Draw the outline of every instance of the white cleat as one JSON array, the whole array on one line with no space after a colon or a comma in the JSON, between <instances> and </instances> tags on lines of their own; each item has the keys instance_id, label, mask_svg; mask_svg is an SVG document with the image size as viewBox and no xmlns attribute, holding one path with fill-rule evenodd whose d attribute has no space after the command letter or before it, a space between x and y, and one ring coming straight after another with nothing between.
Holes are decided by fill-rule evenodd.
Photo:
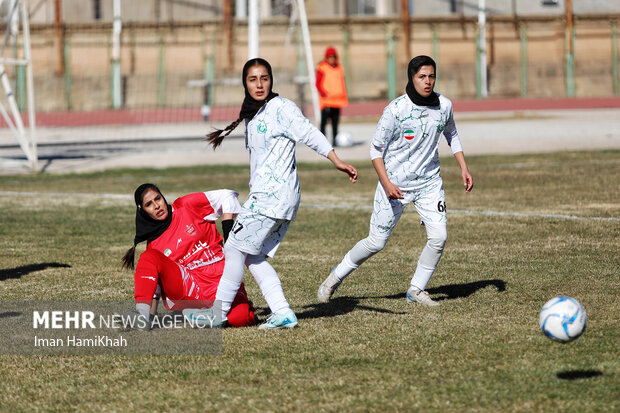
<instances>
[{"instance_id":1,"label":"white cleat","mask_svg":"<svg viewBox=\"0 0 620 413\"><path fill-rule=\"evenodd\" d=\"M417 289L414 287L410 287L406 294L406 298L408 302L413 303L417 303L426 306L439 306L439 303L431 299L427 291Z\"/></svg>"},{"instance_id":2,"label":"white cleat","mask_svg":"<svg viewBox=\"0 0 620 413\"><path fill-rule=\"evenodd\" d=\"M340 284L341 284L342 280L337 279L335 275L335 266L326 279L321 285L318 290L317 295L317 300L323 303L327 303Z\"/></svg>"}]
</instances>

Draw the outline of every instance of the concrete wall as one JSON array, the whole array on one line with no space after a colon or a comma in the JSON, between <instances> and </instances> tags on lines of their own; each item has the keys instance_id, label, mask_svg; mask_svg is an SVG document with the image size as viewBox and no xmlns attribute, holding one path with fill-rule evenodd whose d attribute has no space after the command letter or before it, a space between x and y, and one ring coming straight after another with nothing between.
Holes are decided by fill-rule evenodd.
<instances>
[{"instance_id":1,"label":"concrete wall","mask_svg":"<svg viewBox=\"0 0 620 413\"><path fill-rule=\"evenodd\" d=\"M189 81L204 78L208 60L212 58L215 71L212 76L219 82L230 78L238 80L241 68L247 57L247 26L241 21L234 26L232 42L219 19L198 24L150 26L126 24L123 29L121 63L124 82L124 102L126 108L199 107L203 101L203 89L189 87ZM38 110L94 110L110 108L111 26L89 28L68 26L65 35L65 74L56 73L59 58L56 33L51 25L32 30L32 40L36 106ZM489 97L520 97L524 88L527 97L566 96L564 22L559 18L544 20L490 20L488 28ZM350 100L388 99L388 60L387 39L392 33L395 37L395 80L398 94L402 93L406 82L406 67L408 60L404 47L403 30L398 20L352 19L349 24L338 20L310 23L314 65L321 61L326 46L335 46L346 69ZM454 99L472 98L476 96L476 20L445 19L439 20L412 21L409 55L428 54L438 61L438 91ZM610 96L613 92L611 23L620 21L620 15L588 19L576 19L576 96ZM299 89L288 80L298 74L299 67L305 68L298 34L287 39L289 28L287 19L277 19L261 26L260 54L271 62L276 76L278 93L299 100ZM216 85L211 96L215 105L238 105L243 97L241 86ZM523 24L527 33L527 64L523 66L519 24ZM527 86L522 83L523 68L527 69ZM309 100L310 88L304 87L304 95Z\"/></svg>"},{"instance_id":2,"label":"concrete wall","mask_svg":"<svg viewBox=\"0 0 620 413\"><path fill-rule=\"evenodd\" d=\"M222 16L224 0L197 0L176 2L164 0L126 0L122 2L123 20L129 22L169 22L198 21ZM486 0L486 7L489 15L517 15L524 16L547 15L563 15L565 11L565 0L523 0ZM67 23L112 22L112 0L61 0L62 10L62 20ZM478 0L409 0L409 13L414 17L474 16L478 11ZM354 16L359 14L359 0L305 0L308 18L322 18L343 17L348 14ZM576 14L591 13L597 14L606 13L620 13L620 0L573 0L573 9ZM30 0L32 23L54 23L54 0ZM373 0L369 9L372 16L388 17L401 15L401 0ZM282 0L273 7L271 0L258 0L262 18L267 18L272 15L277 15L287 8ZM247 7L239 5L235 7L243 13L247 13ZM95 18L95 4L99 4L99 19ZM234 3L248 0L230 0L235 10ZM5 0L3 8L6 9L9 2Z\"/></svg>"}]
</instances>

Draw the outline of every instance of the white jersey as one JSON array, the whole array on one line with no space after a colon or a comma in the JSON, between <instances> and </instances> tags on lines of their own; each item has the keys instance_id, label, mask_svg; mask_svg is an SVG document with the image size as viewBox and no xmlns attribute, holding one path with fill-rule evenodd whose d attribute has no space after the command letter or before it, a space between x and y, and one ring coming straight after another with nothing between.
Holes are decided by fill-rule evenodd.
<instances>
[{"instance_id":1,"label":"white jersey","mask_svg":"<svg viewBox=\"0 0 620 413\"><path fill-rule=\"evenodd\" d=\"M243 207L255 213L277 219L294 220L300 200L300 192L295 155L295 143L302 142L325 158L333 148L323 134L305 118L295 103L282 97L275 97L265 104L250 121L246 121L245 131L246 147L250 154L250 195Z\"/></svg>"},{"instance_id":2,"label":"white jersey","mask_svg":"<svg viewBox=\"0 0 620 413\"><path fill-rule=\"evenodd\" d=\"M439 94L440 105L435 107L418 106L405 94L393 100L384 110L378 124L370 146L371 159L383 158L388 176L391 182L403 190L415 190L425 187L430 181L439 178L440 168L438 153L439 142L442 132L450 146L453 154L463 150L460 141L453 118L452 102L447 98Z\"/></svg>"},{"instance_id":3,"label":"white jersey","mask_svg":"<svg viewBox=\"0 0 620 413\"><path fill-rule=\"evenodd\" d=\"M222 189L218 190L213 190L204 192L214 211L213 213L203 218L206 220L216 220L221 217L221 215L226 213L235 214L239 214L241 211L241 206L238 200L238 193L234 191L226 189Z\"/></svg>"}]
</instances>

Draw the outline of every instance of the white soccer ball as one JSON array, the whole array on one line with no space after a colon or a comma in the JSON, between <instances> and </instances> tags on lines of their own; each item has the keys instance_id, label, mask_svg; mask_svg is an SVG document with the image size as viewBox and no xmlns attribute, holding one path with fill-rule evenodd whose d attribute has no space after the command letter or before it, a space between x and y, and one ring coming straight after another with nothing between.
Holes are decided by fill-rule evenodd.
<instances>
[{"instance_id":1,"label":"white soccer ball","mask_svg":"<svg viewBox=\"0 0 620 413\"><path fill-rule=\"evenodd\" d=\"M587 318L585 309L576 299L566 296L557 296L545 303L540 312L539 320L539 324L542 330L547 336L553 340L565 343L575 340L584 332L587 322Z\"/></svg>"},{"instance_id":2,"label":"white soccer ball","mask_svg":"<svg viewBox=\"0 0 620 413\"><path fill-rule=\"evenodd\" d=\"M347 132L339 132L336 137L335 142L338 147L349 147L353 145L353 142L351 134Z\"/></svg>"}]
</instances>

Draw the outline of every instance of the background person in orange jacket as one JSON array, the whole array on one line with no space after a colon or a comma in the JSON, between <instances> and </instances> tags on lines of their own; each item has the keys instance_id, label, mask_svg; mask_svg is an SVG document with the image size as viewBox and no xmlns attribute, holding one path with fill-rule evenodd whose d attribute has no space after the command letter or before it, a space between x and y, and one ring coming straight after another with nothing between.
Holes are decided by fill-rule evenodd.
<instances>
[{"instance_id":1,"label":"background person in orange jacket","mask_svg":"<svg viewBox=\"0 0 620 413\"><path fill-rule=\"evenodd\" d=\"M332 137L333 147L337 146L336 141L336 137L338 133L338 127L340 116L340 109L348 105L348 101L343 67L338 62L338 57L335 48L327 47L325 54L325 59L318 65L316 73L316 84L319 94L319 101L321 112L320 130L324 135L328 119L331 119L332 129Z\"/></svg>"}]
</instances>

